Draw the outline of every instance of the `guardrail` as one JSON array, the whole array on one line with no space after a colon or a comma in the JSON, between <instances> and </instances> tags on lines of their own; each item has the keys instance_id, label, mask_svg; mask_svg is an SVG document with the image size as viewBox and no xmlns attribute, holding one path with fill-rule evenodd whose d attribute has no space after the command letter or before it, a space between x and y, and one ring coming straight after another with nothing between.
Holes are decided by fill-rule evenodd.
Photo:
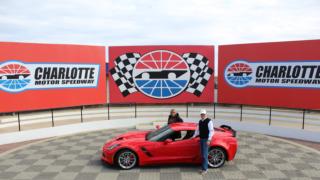
<instances>
[{"instance_id":1,"label":"guardrail","mask_svg":"<svg viewBox=\"0 0 320 180\"><path fill-rule=\"evenodd\" d=\"M182 117L193 118L199 118L199 112L201 108L207 109L209 116L215 119L222 119L230 121L247 122L263 124L270 126L278 126L290 128L306 129L312 131L320 132L320 111L315 110L295 109L285 109L281 108L241 105L222 104L214 103L209 104L205 103L201 104L196 103L176 104L142 104L131 103L127 104L110 104L91 106L85 106L62 109L54 109L30 112L20 112L9 114L0 114L0 133L25 130L30 129L35 129L45 127L52 127L67 124L82 123L90 121L107 120L113 119L128 118L147 117L156 120L165 121L169 113L170 109L175 108L179 112Z\"/></svg>"}]
</instances>

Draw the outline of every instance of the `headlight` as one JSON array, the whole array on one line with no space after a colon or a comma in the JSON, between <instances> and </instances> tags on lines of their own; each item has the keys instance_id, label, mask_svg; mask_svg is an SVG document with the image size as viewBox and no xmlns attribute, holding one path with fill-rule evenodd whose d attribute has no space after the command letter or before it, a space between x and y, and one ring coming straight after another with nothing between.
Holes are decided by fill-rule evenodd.
<instances>
[{"instance_id":1,"label":"headlight","mask_svg":"<svg viewBox=\"0 0 320 180\"><path fill-rule=\"evenodd\" d=\"M121 144L115 144L110 146L106 149L111 150L119 146Z\"/></svg>"}]
</instances>

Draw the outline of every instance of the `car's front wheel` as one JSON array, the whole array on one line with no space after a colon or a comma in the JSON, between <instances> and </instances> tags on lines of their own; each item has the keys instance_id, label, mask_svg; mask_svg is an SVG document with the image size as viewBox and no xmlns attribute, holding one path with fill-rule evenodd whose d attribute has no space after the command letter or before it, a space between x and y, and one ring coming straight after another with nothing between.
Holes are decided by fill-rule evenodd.
<instances>
[{"instance_id":1,"label":"car's front wheel","mask_svg":"<svg viewBox=\"0 0 320 180\"><path fill-rule=\"evenodd\" d=\"M133 151L129 150L125 149L127 150L121 150L118 154L117 152L116 161L118 166L123 169L130 169L134 167L137 163L138 159L136 154Z\"/></svg>"},{"instance_id":2,"label":"car's front wheel","mask_svg":"<svg viewBox=\"0 0 320 180\"><path fill-rule=\"evenodd\" d=\"M224 165L227 156L225 150L219 147L214 147L210 149L208 153L208 163L209 167L214 168L218 168Z\"/></svg>"}]
</instances>

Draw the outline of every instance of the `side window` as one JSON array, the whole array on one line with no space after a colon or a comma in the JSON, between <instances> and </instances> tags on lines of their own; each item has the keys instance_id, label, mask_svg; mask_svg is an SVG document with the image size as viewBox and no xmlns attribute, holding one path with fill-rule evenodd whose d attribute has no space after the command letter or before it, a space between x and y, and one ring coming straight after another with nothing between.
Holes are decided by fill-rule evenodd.
<instances>
[{"instance_id":1,"label":"side window","mask_svg":"<svg viewBox=\"0 0 320 180\"><path fill-rule=\"evenodd\" d=\"M177 139L176 137L175 141L179 141L184 139L184 138L187 133L187 131L176 131L176 135Z\"/></svg>"},{"instance_id":2,"label":"side window","mask_svg":"<svg viewBox=\"0 0 320 180\"><path fill-rule=\"evenodd\" d=\"M172 137L172 135L176 132L174 131L168 131L161 134L163 135L156 141L160 142L165 141L167 139Z\"/></svg>"},{"instance_id":3,"label":"side window","mask_svg":"<svg viewBox=\"0 0 320 180\"><path fill-rule=\"evenodd\" d=\"M193 136L194 132L193 130L185 130L181 131L175 131L171 133L169 137L166 138L169 138L175 141L185 140L189 139Z\"/></svg>"},{"instance_id":4,"label":"side window","mask_svg":"<svg viewBox=\"0 0 320 180\"><path fill-rule=\"evenodd\" d=\"M188 139L192 138L195 132L194 130L188 130L184 138L184 139Z\"/></svg>"}]
</instances>

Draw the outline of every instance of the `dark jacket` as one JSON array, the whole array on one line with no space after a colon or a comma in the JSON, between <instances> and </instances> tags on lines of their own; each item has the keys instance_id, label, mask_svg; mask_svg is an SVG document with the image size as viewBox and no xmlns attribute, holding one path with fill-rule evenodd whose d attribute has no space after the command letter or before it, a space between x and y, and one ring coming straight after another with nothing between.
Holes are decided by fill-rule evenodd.
<instances>
[{"instance_id":1,"label":"dark jacket","mask_svg":"<svg viewBox=\"0 0 320 180\"><path fill-rule=\"evenodd\" d=\"M182 118L180 117L178 113L177 112L175 116L169 115L168 120L168 124L183 122ZM176 139L181 138L181 132L174 132L171 136L170 138L174 141Z\"/></svg>"},{"instance_id":2,"label":"dark jacket","mask_svg":"<svg viewBox=\"0 0 320 180\"><path fill-rule=\"evenodd\" d=\"M177 112L175 116L169 115L168 120L168 124L176 123L181 122L183 122L182 118L180 117L178 113Z\"/></svg>"},{"instance_id":3,"label":"dark jacket","mask_svg":"<svg viewBox=\"0 0 320 180\"><path fill-rule=\"evenodd\" d=\"M206 118L205 120L199 120L199 133L200 139L208 139L209 135L209 130L208 125L211 120L210 118Z\"/></svg>"}]
</instances>

